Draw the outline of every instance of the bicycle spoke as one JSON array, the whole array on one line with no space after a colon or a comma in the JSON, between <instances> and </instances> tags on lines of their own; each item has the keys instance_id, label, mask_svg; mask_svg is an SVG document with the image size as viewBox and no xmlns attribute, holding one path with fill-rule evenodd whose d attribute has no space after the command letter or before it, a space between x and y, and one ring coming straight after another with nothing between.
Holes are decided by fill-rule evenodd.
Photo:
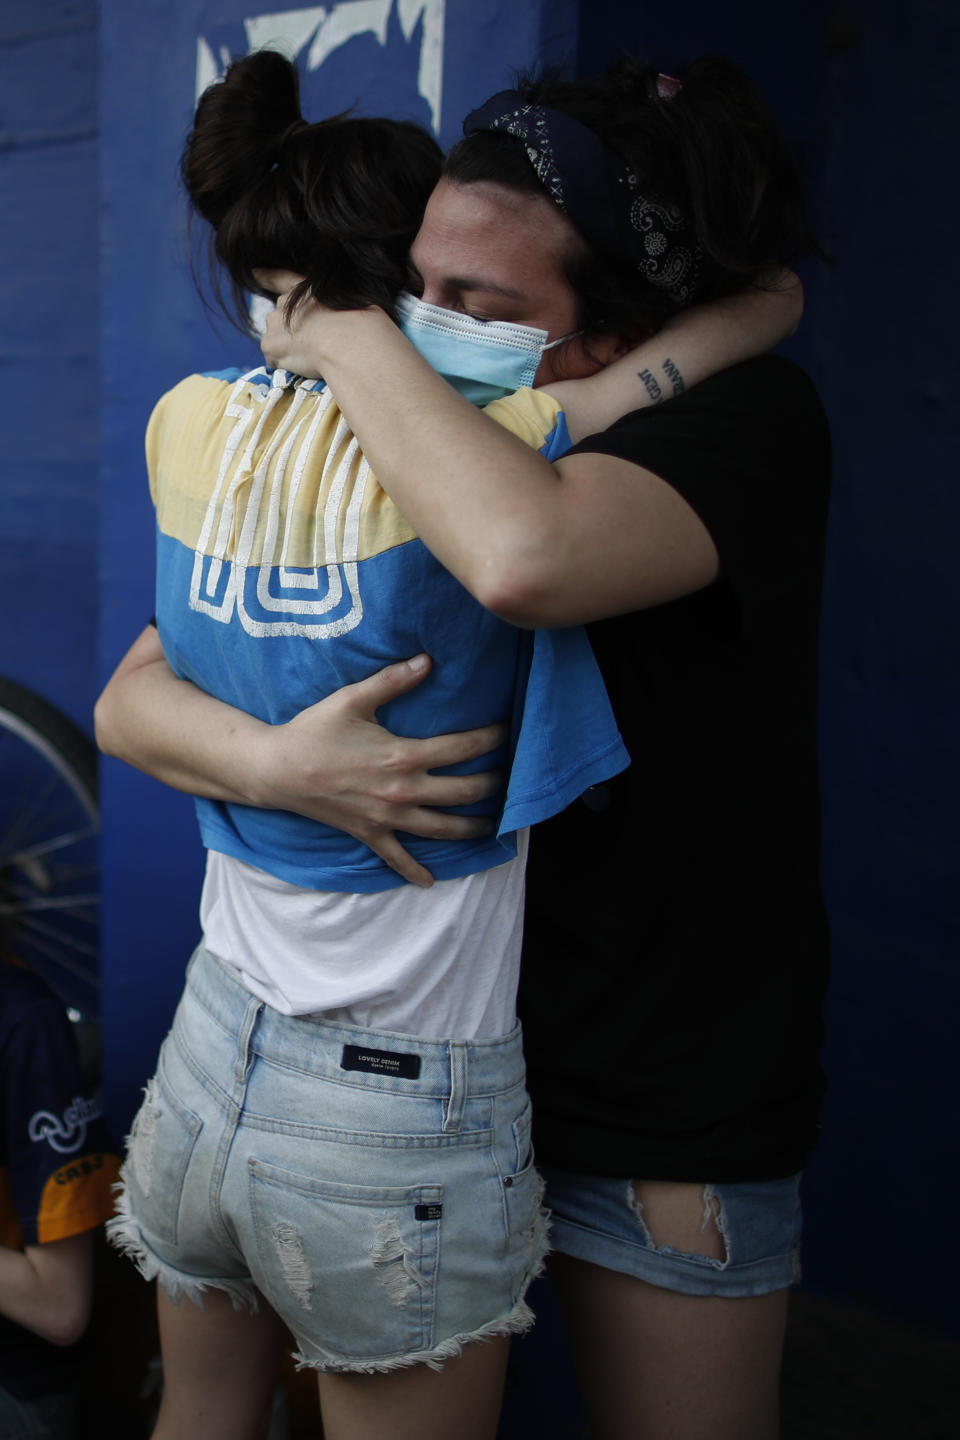
<instances>
[{"instance_id":1,"label":"bicycle spoke","mask_svg":"<svg viewBox=\"0 0 960 1440\"><path fill-rule=\"evenodd\" d=\"M66 1002L87 1010L98 984L99 925L98 864L94 840L99 828L95 750L88 736L41 696L0 675L0 938L4 951L37 968Z\"/></svg>"},{"instance_id":2,"label":"bicycle spoke","mask_svg":"<svg viewBox=\"0 0 960 1440\"><path fill-rule=\"evenodd\" d=\"M56 928L49 926L31 916L24 917L21 913L13 930L27 936L38 949L42 949L43 942L53 942L56 946L65 948L96 960L98 952L97 946Z\"/></svg>"}]
</instances>

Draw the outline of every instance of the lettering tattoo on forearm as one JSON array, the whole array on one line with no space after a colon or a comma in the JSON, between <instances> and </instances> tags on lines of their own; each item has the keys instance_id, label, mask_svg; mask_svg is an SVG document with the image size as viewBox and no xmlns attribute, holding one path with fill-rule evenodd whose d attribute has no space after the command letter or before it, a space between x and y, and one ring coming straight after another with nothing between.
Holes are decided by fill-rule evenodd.
<instances>
[{"instance_id":1,"label":"lettering tattoo on forearm","mask_svg":"<svg viewBox=\"0 0 960 1440\"><path fill-rule=\"evenodd\" d=\"M654 403L658 403L662 398L662 390L658 382L649 369L645 369L638 372L638 377L646 389L651 399Z\"/></svg>"},{"instance_id":2,"label":"lettering tattoo on forearm","mask_svg":"<svg viewBox=\"0 0 960 1440\"><path fill-rule=\"evenodd\" d=\"M680 395L686 388L685 382L678 367L670 358L664 360L662 367L668 378L672 384L674 397Z\"/></svg>"},{"instance_id":3,"label":"lettering tattoo on forearm","mask_svg":"<svg viewBox=\"0 0 960 1440\"><path fill-rule=\"evenodd\" d=\"M638 378L644 386L654 404L661 402L664 397L664 392L660 383L648 368L637 372ZM672 387L673 396L679 396L686 388L685 382L679 369L675 362L668 358L662 363L662 368Z\"/></svg>"}]
</instances>

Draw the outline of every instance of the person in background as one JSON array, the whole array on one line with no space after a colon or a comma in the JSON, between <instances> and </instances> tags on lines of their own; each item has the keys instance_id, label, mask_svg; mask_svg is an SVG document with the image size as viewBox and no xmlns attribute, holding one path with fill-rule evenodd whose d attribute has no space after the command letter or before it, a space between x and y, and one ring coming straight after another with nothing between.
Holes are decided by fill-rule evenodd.
<instances>
[{"instance_id":1,"label":"person in background","mask_svg":"<svg viewBox=\"0 0 960 1440\"><path fill-rule=\"evenodd\" d=\"M34 973L10 958L0 958L0 1433L5 1437L47 1437L51 1440L70 1440L75 1431L81 1341L90 1317L93 1294L94 1233L111 1215L119 1162L100 1119L99 1107L81 1077L74 1037L63 1005Z\"/></svg>"}]
</instances>

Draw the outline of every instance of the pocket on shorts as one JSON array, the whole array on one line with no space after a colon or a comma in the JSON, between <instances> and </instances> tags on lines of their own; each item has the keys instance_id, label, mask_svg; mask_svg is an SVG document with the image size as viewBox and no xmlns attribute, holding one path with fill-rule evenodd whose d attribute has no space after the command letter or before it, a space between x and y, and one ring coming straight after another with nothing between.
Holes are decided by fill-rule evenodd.
<instances>
[{"instance_id":1,"label":"pocket on shorts","mask_svg":"<svg viewBox=\"0 0 960 1440\"><path fill-rule=\"evenodd\" d=\"M256 1238L255 1282L301 1343L310 1342L331 1356L353 1361L373 1360L432 1348L444 1186L432 1183L400 1187L363 1186L320 1180L253 1159L248 1162L251 1212Z\"/></svg>"},{"instance_id":2,"label":"pocket on shorts","mask_svg":"<svg viewBox=\"0 0 960 1440\"><path fill-rule=\"evenodd\" d=\"M144 1099L131 1128L123 1174L132 1212L148 1240L152 1236L169 1244L176 1244L184 1180L202 1124L201 1119L177 1097L165 1080L161 1064L156 1076L148 1084Z\"/></svg>"}]
</instances>

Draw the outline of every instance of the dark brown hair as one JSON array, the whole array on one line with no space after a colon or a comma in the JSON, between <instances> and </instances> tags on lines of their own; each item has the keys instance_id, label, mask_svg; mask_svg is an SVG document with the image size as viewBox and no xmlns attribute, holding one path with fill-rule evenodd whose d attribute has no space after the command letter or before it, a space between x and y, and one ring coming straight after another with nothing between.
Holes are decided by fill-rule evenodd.
<instances>
[{"instance_id":1,"label":"dark brown hair","mask_svg":"<svg viewBox=\"0 0 960 1440\"><path fill-rule=\"evenodd\" d=\"M225 301L212 264L214 294L223 307L247 329L246 292L259 290L252 271L258 268L286 268L306 275L306 283L292 294L293 305L309 293L329 308L344 309L376 304L392 314L395 295L408 282L408 251L441 168L442 152L429 134L412 123L343 114L309 125L300 114L298 74L294 65L277 52L259 51L232 63L224 78L210 86L201 97L181 161L181 174L195 211L212 226L212 257L230 277L232 305Z\"/></svg>"},{"instance_id":2,"label":"dark brown hair","mask_svg":"<svg viewBox=\"0 0 960 1440\"><path fill-rule=\"evenodd\" d=\"M788 150L768 110L747 77L729 61L713 58L698 61L678 73L683 87L667 99L658 94L656 69L627 56L600 79L564 80L554 75L520 79L516 89L524 102L564 112L594 132L609 149L618 153L637 177L637 191L677 203L690 219L703 255L696 299L705 300L732 293L748 284L762 284L768 271L791 264L807 249L825 258L807 224L800 180ZM589 334L609 327L634 333L655 330L678 305L652 288L628 258L603 252L585 239L567 263L567 273L580 302L580 324ZM451 149L443 174L454 183L494 182L522 191L546 194L523 149L507 135L485 131L468 135Z\"/></svg>"}]
</instances>

